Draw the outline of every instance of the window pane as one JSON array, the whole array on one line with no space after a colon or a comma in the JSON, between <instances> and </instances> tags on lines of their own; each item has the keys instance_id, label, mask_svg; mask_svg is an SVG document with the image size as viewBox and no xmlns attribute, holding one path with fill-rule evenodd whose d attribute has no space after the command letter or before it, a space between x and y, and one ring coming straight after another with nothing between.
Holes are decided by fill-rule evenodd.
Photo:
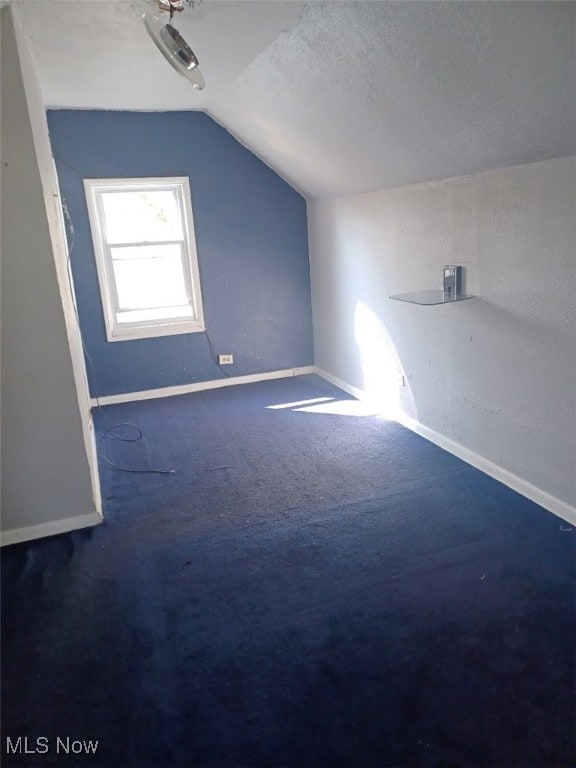
<instances>
[{"instance_id":1,"label":"window pane","mask_svg":"<svg viewBox=\"0 0 576 768\"><path fill-rule=\"evenodd\" d=\"M102 202L104 214L106 239L108 243L119 243L174 240L183 239L184 235L178 204L177 194L175 190L102 192Z\"/></svg>"},{"instance_id":2,"label":"window pane","mask_svg":"<svg viewBox=\"0 0 576 768\"><path fill-rule=\"evenodd\" d=\"M118 310L133 310L168 307L175 307L189 304L181 247L177 244L170 245L111 248L118 301Z\"/></svg>"}]
</instances>

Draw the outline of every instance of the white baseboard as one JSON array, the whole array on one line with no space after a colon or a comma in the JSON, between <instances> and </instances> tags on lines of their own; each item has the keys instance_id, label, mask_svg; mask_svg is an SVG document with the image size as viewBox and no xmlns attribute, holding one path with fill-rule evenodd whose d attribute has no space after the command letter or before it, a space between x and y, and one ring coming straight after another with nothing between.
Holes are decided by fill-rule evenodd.
<instances>
[{"instance_id":1,"label":"white baseboard","mask_svg":"<svg viewBox=\"0 0 576 768\"><path fill-rule=\"evenodd\" d=\"M360 400L366 400L366 395L364 391L352 385L320 368L315 366L313 372L344 391Z\"/></svg>"},{"instance_id":2,"label":"white baseboard","mask_svg":"<svg viewBox=\"0 0 576 768\"><path fill-rule=\"evenodd\" d=\"M70 518L62 519L21 528L8 530L0 532L0 546L4 546L23 542L69 532L87 527L93 526L101 523L103 518L101 513L94 511L94 512Z\"/></svg>"},{"instance_id":3,"label":"white baseboard","mask_svg":"<svg viewBox=\"0 0 576 768\"><path fill-rule=\"evenodd\" d=\"M237 385L261 381L284 378L308 374L316 372L314 366L305 366L255 374L211 380L181 385L107 396L96 398L91 398L90 403L92 408L102 406L160 398Z\"/></svg>"},{"instance_id":4,"label":"white baseboard","mask_svg":"<svg viewBox=\"0 0 576 768\"><path fill-rule=\"evenodd\" d=\"M397 419L399 423L459 458L561 518L572 525L576 526L576 508L532 484L519 476L465 447L459 443L427 427L414 419L405 416Z\"/></svg>"},{"instance_id":5,"label":"white baseboard","mask_svg":"<svg viewBox=\"0 0 576 768\"><path fill-rule=\"evenodd\" d=\"M459 458L549 511L565 521L576 527L576 508L568 503L541 489L515 474L469 449L457 442L427 427L416 420L401 414L394 419L402 425ZM365 393L360 389L351 385L321 369L316 366L315 373L346 392L361 400L365 399Z\"/></svg>"}]
</instances>

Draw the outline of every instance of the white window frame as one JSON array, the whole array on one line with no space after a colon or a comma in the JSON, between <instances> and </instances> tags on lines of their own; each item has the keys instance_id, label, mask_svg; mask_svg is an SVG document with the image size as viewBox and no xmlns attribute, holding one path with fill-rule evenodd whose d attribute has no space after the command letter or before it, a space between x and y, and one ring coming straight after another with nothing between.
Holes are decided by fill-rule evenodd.
<instances>
[{"instance_id":1,"label":"white window frame","mask_svg":"<svg viewBox=\"0 0 576 768\"><path fill-rule=\"evenodd\" d=\"M150 177L137 178L84 179L84 184L106 329L107 340L111 342L205 331L200 276L194 230L192 207L188 177ZM119 310L116 285L112 263L111 248L116 246L107 242L105 236L102 194L108 192L134 190L175 191L185 237L168 242L181 244L183 262L188 297L194 317L118 322L117 317ZM122 243L122 246L146 246L160 244L152 240L132 243Z\"/></svg>"}]
</instances>

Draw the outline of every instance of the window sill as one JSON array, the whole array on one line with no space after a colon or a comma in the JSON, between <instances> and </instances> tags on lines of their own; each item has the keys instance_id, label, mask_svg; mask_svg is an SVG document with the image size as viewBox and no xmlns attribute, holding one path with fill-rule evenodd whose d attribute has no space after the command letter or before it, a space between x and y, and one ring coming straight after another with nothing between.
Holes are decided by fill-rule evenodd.
<instances>
[{"instance_id":1,"label":"window sill","mask_svg":"<svg viewBox=\"0 0 576 768\"><path fill-rule=\"evenodd\" d=\"M112 342L127 341L193 333L200 333L205 331L205 327L203 323L186 321L187 322L158 324L148 326L144 325L123 327L119 326L107 332L107 341Z\"/></svg>"}]
</instances>

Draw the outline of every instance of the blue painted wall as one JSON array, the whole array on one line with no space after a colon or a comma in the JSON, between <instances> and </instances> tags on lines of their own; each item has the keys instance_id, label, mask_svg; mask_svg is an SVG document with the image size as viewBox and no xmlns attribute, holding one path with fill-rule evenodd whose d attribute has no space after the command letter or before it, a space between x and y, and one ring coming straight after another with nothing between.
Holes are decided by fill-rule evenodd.
<instances>
[{"instance_id":1,"label":"blue painted wall","mask_svg":"<svg viewBox=\"0 0 576 768\"><path fill-rule=\"evenodd\" d=\"M128 341L107 342L83 183L85 177L189 176L190 181L206 326L215 353L234 353L235 364L225 369L233 376L308 365L313 363L312 322L305 199L203 112L149 113L95 111L49 110L48 121L62 195L67 205L75 233L71 262L82 332L88 356L87 368L92 396L101 396L223 378L223 374L212 358L206 334L198 333Z\"/></svg>"}]
</instances>

